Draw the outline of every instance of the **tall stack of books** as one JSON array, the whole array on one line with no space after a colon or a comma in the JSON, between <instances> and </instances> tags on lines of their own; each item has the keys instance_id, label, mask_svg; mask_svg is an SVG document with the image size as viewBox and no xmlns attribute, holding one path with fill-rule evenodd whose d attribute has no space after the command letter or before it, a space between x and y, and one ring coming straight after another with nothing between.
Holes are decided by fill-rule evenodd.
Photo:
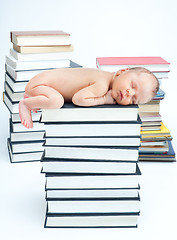
<instances>
[{"instance_id":1,"label":"tall stack of books","mask_svg":"<svg viewBox=\"0 0 177 240\"><path fill-rule=\"evenodd\" d=\"M164 99L166 93L160 88L157 94L153 100L148 103L139 105L139 114L142 122L141 129L141 145L139 151L139 160L146 161L175 161L175 153L171 142L172 138L170 132L163 122L160 113L160 101ZM169 63L160 57L102 57L96 59L96 64L99 69L115 72L121 69L135 67L144 67L152 72L158 79L160 83L166 78L168 78L169 70Z\"/></svg>"},{"instance_id":2,"label":"tall stack of books","mask_svg":"<svg viewBox=\"0 0 177 240\"><path fill-rule=\"evenodd\" d=\"M45 152L42 161L43 166L42 171L46 177L46 197L47 209L46 214L45 227L81 227L136 227L138 222L140 200L139 193L139 177L141 174L138 165L138 150L140 142L140 130L141 122L138 116L138 106L134 105L128 106L108 105L89 107L81 107L75 106L71 103L65 103L61 109L42 110L42 116L41 120L45 125L46 132L45 137Z\"/></svg>"},{"instance_id":3,"label":"tall stack of books","mask_svg":"<svg viewBox=\"0 0 177 240\"><path fill-rule=\"evenodd\" d=\"M33 113L32 114L34 125L32 129L28 129L21 125L19 115L19 108L18 110L19 101L23 98L26 85L30 79L42 71L55 68L66 67L76 67L80 66L71 61L73 48L69 34L62 31L28 31L16 32L11 32L10 38L13 46L10 50L10 54L6 57L4 95L4 102L10 112L10 135L8 139L8 146L11 162L35 161L40 160L43 154L44 132L44 124L38 122L41 116L41 112Z\"/></svg>"}]
</instances>

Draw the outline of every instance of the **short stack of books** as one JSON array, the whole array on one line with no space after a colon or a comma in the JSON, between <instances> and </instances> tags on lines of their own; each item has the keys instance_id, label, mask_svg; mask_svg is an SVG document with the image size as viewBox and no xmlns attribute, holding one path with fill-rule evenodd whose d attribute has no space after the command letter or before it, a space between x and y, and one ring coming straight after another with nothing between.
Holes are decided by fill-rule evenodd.
<instances>
[{"instance_id":1,"label":"short stack of books","mask_svg":"<svg viewBox=\"0 0 177 240\"><path fill-rule=\"evenodd\" d=\"M113 227L136 227L140 210L139 181L140 171L138 165L138 156L140 141L140 130L141 122L138 116L138 105L127 106L111 105L106 105L90 107L80 107L76 106L71 103L65 103L61 109L42 110L42 116L41 120L45 125L46 132L45 137L45 149L44 156L42 160L42 173L45 173L46 179L46 194L47 210L46 214L45 227L56 227L61 228L74 227Z\"/></svg>"},{"instance_id":2,"label":"short stack of books","mask_svg":"<svg viewBox=\"0 0 177 240\"><path fill-rule=\"evenodd\" d=\"M163 122L160 113L160 101L164 99L166 93L160 88L158 92L153 100L148 103L139 105L139 115L141 119L142 123L141 128L141 145L139 149L139 161L175 161L175 153L171 142L172 138L170 132ZM98 68L103 70L115 72L121 69L135 67L144 67L152 72L158 79L161 84L164 78L168 78L169 70L169 63L160 57L101 57L96 59L96 64Z\"/></svg>"},{"instance_id":3,"label":"short stack of books","mask_svg":"<svg viewBox=\"0 0 177 240\"><path fill-rule=\"evenodd\" d=\"M6 58L6 62L5 69L6 67L4 90L4 102L10 112L10 135L8 139L8 146L11 162L40 161L43 154L44 132L44 124L39 122L42 112L32 113L32 117L34 122L34 126L32 129L28 129L22 126L20 122L18 105L20 100L23 98L26 85L30 79L42 71L55 68L66 67L81 67L72 61L71 62L73 48L69 34L62 31L25 31L19 32L13 31L10 36L13 46L10 50L10 54Z\"/></svg>"}]
</instances>

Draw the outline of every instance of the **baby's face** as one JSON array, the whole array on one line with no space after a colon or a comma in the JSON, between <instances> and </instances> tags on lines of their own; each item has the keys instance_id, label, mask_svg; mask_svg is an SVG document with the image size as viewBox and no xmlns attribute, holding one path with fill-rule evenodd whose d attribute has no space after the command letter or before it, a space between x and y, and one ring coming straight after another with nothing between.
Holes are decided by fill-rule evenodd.
<instances>
[{"instance_id":1,"label":"baby's face","mask_svg":"<svg viewBox=\"0 0 177 240\"><path fill-rule=\"evenodd\" d=\"M112 87L112 96L116 101L117 103L122 105L137 104L142 104L147 102L151 100L153 96L153 92L152 94L153 89L155 89L155 81L152 76L146 73L142 73L138 74L132 71L128 70L126 71L121 73L120 75L116 76L113 82Z\"/></svg>"}]
</instances>

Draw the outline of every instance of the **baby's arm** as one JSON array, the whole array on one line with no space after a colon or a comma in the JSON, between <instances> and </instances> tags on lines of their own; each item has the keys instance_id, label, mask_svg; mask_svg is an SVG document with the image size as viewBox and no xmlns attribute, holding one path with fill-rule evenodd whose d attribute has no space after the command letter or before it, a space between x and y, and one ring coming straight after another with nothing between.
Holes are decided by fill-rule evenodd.
<instances>
[{"instance_id":1,"label":"baby's arm","mask_svg":"<svg viewBox=\"0 0 177 240\"><path fill-rule=\"evenodd\" d=\"M107 86L104 86L104 85L97 82L95 83L82 89L73 95L72 102L77 105L80 106L91 106L107 104L116 104L116 101L113 99L111 94L111 90L108 91L108 90Z\"/></svg>"}]
</instances>

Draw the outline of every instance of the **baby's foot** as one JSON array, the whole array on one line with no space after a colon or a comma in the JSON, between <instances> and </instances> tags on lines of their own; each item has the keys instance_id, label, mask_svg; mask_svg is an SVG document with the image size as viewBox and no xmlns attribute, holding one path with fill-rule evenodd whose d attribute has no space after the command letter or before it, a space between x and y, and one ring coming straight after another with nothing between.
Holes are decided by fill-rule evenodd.
<instances>
[{"instance_id":1,"label":"baby's foot","mask_svg":"<svg viewBox=\"0 0 177 240\"><path fill-rule=\"evenodd\" d=\"M19 103L19 113L22 125L23 125L27 128L31 128L33 127L32 116L31 118L31 113L30 109L28 109L26 105L25 105L23 100L22 99Z\"/></svg>"}]
</instances>

